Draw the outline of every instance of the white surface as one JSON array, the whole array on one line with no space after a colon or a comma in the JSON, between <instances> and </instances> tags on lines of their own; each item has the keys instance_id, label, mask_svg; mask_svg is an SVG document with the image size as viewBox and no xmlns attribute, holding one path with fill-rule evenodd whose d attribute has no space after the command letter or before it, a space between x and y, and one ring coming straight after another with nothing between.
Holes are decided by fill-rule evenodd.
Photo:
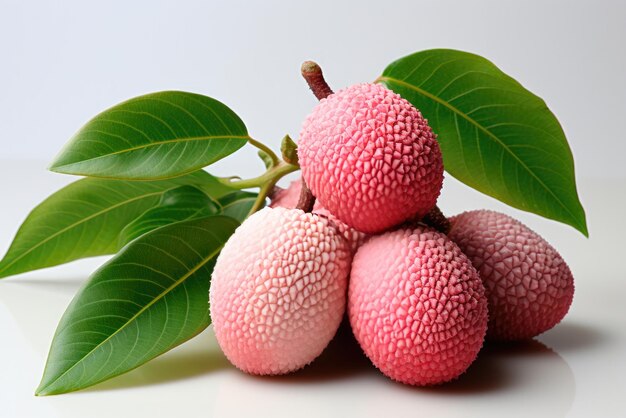
<instances>
[{"instance_id":1,"label":"white surface","mask_svg":"<svg viewBox=\"0 0 626 418\"><path fill-rule=\"evenodd\" d=\"M171 352L129 373L81 392L49 397L32 396L42 372L48 348L58 320L78 287L104 258L87 260L0 280L0 418L59 417L67 418L192 416L213 417L330 417L440 416L515 417L529 416L617 417L626 415L623 401L626 369L624 354L626 346L626 274L620 266L624 255L623 237L626 232L622 219L626 210L625 181L583 181L579 186L585 197L592 239L586 240L571 228L512 210L447 178L441 203L445 212L452 214L464 209L487 207L503 210L520 218L539 231L559 249L569 263L576 278L576 295L569 315L563 323L531 343L510 348L491 348L483 352L467 374L455 383L436 388L418 389L394 383L380 375L363 357L346 332L310 367L292 376L272 378L258 378L245 375L230 366L220 351L210 330ZM0 161L0 190L4 197L0 219L0 252L4 252L19 224L34 205L72 178L44 172L45 163L18 161Z\"/></svg>"},{"instance_id":2,"label":"white surface","mask_svg":"<svg viewBox=\"0 0 626 418\"><path fill-rule=\"evenodd\" d=\"M69 1L0 0L0 145L0 158L51 158L81 125L100 111L133 96L159 90L178 89L207 94L224 102L243 118L252 135L276 146L286 132L297 138L302 120L315 102L298 73L303 59L318 60L335 90L358 82L373 81L392 60L419 50L442 47L472 51L485 56L545 100L562 122L575 154L578 178L626 176L621 163L626 147L623 132L623 116L626 93L626 53L626 0L472 0L418 0L214 1L110 0L105 2ZM254 166L255 152L235 157L244 171Z\"/></svg>"}]
</instances>

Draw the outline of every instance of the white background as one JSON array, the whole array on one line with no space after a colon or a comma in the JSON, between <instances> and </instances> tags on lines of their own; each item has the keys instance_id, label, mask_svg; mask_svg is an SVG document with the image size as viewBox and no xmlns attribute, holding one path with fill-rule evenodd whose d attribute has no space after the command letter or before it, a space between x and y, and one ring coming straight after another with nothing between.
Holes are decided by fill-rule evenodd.
<instances>
[{"instance_id":1,"label":"white background","mask_svg":"<svg viewBox=\"0 0 626 418\"><path fill-rule=\"evenodd\" d=\"M240 115L253 135L276 148L285 132L297 137L301 121L316 102L298 73L301 61L312 58L321 64L333 89L375 79L391 61L418 50L439 47L462 49L483 55L544 99L562 123L574 153L581 199L587 212L591 238L587 240L570 227L514 210L447 178L440 203L447 214L480 207L495 208L518 217L547 238L566 258L576 278L576 298L566 322L538 338L551 349L535 346L515 352L487 353L460 383L436 390L415 390L390 383L360 359L358 351L335 349L305 373L281 380L252 379L232 369L218 350L211 332L126 375L81 393L47 398L33 397L56 323L77 288L103 259L91 259L0 281L0 417L171 416L178 414L217 416L275 416L279 415L324 416L444 415L509 416L622 416L626 341L626 274L623 269L626 199L626 140L623 127L626 113L626 1L331 1L285 2L39 1L0 1L0 254L7 249L17 227L32 207L73 178L45 172L46 165L81 124L100 111L130 97L158 90L177 89L207 94L224 102ZM258 175L263 167L250 149L212 167L218 174Z\"/></svg>"},{"instance_id":2,"label":"white background","mask_svg":"<svg viewBox=\"0 0 626 418\"><path fill-rule=\"evenodd\" d=\"M88 119L104 109L130 97L159 90L176 89L205 93L226 103L244 119L252 135L276 146L285 132L297 137L302 119L316 102L299 76L300 62L312 58L321 64L333 88L374 80L391 61L419 50L440 47L466 50L485 56L545 100L562 123L575 154L578 177L626 177L622 160L626 152L623 130L626 93L626 2L620 0L592 1L440 1L194 1L48 1L2 0L0 12L0 120L2 128L0 158L34 158L50 161L68 138Z\"/></svg>"}]
</instances>

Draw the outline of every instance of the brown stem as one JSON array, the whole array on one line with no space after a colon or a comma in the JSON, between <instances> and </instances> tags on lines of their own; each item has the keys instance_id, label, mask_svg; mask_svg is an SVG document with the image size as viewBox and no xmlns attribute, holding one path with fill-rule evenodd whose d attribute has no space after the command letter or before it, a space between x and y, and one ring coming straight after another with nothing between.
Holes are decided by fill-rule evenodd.
<instances>
[{"instance_id":1,"label":"brown stem","mask_svg":"<svg viewBox=\"0 0 626 418\"><path fill-rule=\"evenodd\" d=\"M450 222L438 207L439 206L435 206L420 220L427 225L432 227L437 230L445 234L449 233L451 226Z\"/></svg>"},{"instance_id":2,"label":"brown stem","mask_svg":"<svg viewBox=\"0 0 626 418\"><path fill-rule=\"evenodd\" d=\"M298 202L295 208L302 210L307 213L312 212L315 202L315 198L306 184L304 178L301 178L301 189Z\"/></svg>"},{"instance_id":3,"label":"brown stem","mask_svg":"<svg viewBox=\"0 0 626 418\"><path fill-rule=\"evenodd\" d=\"M318 64L312 61L306 61L302 64L301 73L312 91L318 100L325 98L334 93L323 77L322 70Z\"/></svg>"},{"instance_id":4,"label":"brown stem","mask_svg":"<svg viewBox=\"0 0 626 418\"><path fill-rule=\"evenodd\" d=\"M283 188L276 185L274 185L271 190L268 194L267 196L270 200L274 200L284 189Z\"/></svg>"},{"instance_id":5,"label":"brown stem","mask_svg":"<svg viewBox=\"0 0 626 418\"><path fill-rule=\"evenodd\" d=\"M319 65L312 61L305 61L302 65L301 70L301 74L318 100L324 99L334 93L325 80L321 69ZM305 212L311 212L315 203L315 198L306 184L303 177L301 180L302 185L298 203L296 208L304 211Z\"/></svg>"}]
</instances>

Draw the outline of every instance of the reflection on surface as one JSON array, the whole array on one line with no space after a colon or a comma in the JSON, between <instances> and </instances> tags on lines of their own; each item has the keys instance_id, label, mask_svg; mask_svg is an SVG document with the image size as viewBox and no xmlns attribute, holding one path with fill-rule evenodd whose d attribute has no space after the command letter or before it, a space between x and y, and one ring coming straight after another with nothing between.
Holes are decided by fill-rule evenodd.
<instances>
[{"instance_id":1,"label":"reflection on surface","mask_svg":"<svg viewBox=\"0 0 626 418\"><path fill-rule=\"evenodd\" d=\"M516 370L516 364L523 362L524 366L537 371L537 376L544 375L537 368L545 364L551 367L558 365L562 367L554 371L563 372L562 377L569 379L570 375L573 384L573 375L568 365L556 352L537 340L530 340L513 343L502 343L486 342L478 357L465 374L455 381L448 384L429 388L426 389L438 395L446 395L473 394L477 392L486 392L505 391L516 385L523 384L521 370ZM540 386L540 381L535 383ZM527 378L532 379L531 374Z\"/></svg>"},{"instance_id":2,"label":"reflection on surface","mask_svg":"<svg viewBox=\"0 0 626 418\"><path fill-rule=\"evenodd\" d=\"M345 322L327 350L311 365L293 375L274 377L252 377L237 371L227 361L217 345L211 329L180 347L127 374L76 394L50 398L39 402L50 402L66 413L79 412L84 405L76 402L77 398L98 402L101 413L115 413L115 403L109 404L108 399L133 399L143 388L151 399L151 409L174 413L179 410L162 394L175 390L178 400L205 407L209 416L254 416L260 407L266 410L263 415L271 415L271 411L290 410L299 417L339 417L352 416L385 418L389 410L409 416L421 415L501 417L504 409L508 416L564 416L571 407L576 390L573 372L563 358L547 346L555 347L564 353L596 348L605 344L608 337L585 325L568 321L540 337L545 343L534 340L525 343L504 345L487 344L469 370L455 382L432 388L415 388L393 382L380 374L364 356ZM11 318L5 318L15 325L41 357L41 367L57 322L72 296L85 280L85 279L8 281L0 283L0 303ZM29 385L35 388L37 375Z\"/></svg>"},{"instance_id":3,"label":"reflection on surface","mask_svg":"<svg viewBox=\"0 0 626 418\"><path fill-rule=\"evenodd\" d=\"M599 328L594 326L566 320L537 338L550 346L562 353L587 349L606 344L612 337Z\"/></svg>"},{"instance_id":4,"label":"reflection on surface","mask_svg":"<svg viewBox=\"0 0 626 418\"><path fill-rule=\"evenodd\" d=\"M157 358L130 372L99 384L91 388L86 389L86 391L105 391L143 386L148 386L174 382L185 379L191 380L230 367L230 364L217 345L212 333L205 332L188 343L185 350L177 349Z\"/></svg>"},{"instance_id":5,"label":"reflection on surface","mask_svg":"<svg viewBox=\"0 0 626 418\"><path fill-rule=\"evenodd\" d=\"M565 416L572 404L575 394L575 382L573 373L562 357L542 343L535 340L517 344L487 344L472 367L455 382L435 387L417 388L396 383L382 376L363 355L347 329L343 327L337 339L317 361L299 373L282 377L253 378L240 373L230 373L221 379L214 412L216 416L252 416L261 404L266 410L293 409L300 416L333 416L385 417L389 410L409 416L450 416L502 416L502 411L507 410L507 416ZM346 406L343 397L360 400ZM486 396L493 408L485 409ZM322 404L318 399L326 399Z\"/></svg>"}]
</instances>

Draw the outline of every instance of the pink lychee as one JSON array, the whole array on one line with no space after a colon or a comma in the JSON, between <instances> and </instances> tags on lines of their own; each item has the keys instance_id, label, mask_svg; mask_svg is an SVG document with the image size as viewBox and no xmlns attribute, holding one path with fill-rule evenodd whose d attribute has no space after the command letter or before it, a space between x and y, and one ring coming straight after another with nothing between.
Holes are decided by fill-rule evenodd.
<instances>
[{"instance_id":1,"label":"pink lychee","mask_svg":"<svg viewBox=\"0 0 626 418\"><path fill-rule=\"evenodd\" d=\"M354 258L350 277L348 314L353 331L363 350L377 368L393 380L412 385L432 385L452 380L464 372L474 360L482 345L487 326L487 303L479 276L469 260L454 243L441 233L425 227L402 229L371 238L359 248Z\"/></svg>"},{"instance_id":2,"label":"pink lychee","mask_svg":"<svg viewBox=\"0 0 626 418\"><path fill-rule=\"evenodd\" d=\"M353 252L364 242L368 235L355 229L350 227L338 219L326 209L322 207L319 201L316 201L312 212L326 217L334 223L338 230L348 242ZM275 193L271 200L270 207L276 207L295 208L298 202L302 185L300 179L291 182L287 189L281 189Z\"/></svg>"},{"instance_id":3,"label":"pink lychee","mask_svg":"<svg viewBox=\"0 0 626 418\"><path fill-rule=\"evenodd\" d=\"M301 189L301 181L302 180L298 179L291 182L287 188L279 188L271 197L271 201L269 207L295 208L298 203L300 195ZM319 203L317 200L315 203L314 209L319 208Z\"/></svg>"},{"instance_id":4,"label":"pink lychee","mask_svg":"<svg viewBox=\"0 0 626 418\"><path fill-rule=\"evenodd\" d=\"M295 209L265 208L249 217L234 233L223 248L214 268L210 290L211 316L217 341L228 359L238 368L248 373L262 375L287 373L303 367L311 362L322 352L334 335L344 315L348 273L350 268L351 254L347 243L327 218Z\"/></svg>"},{"instance_id":5,"label":"pink lychee","mask_svg":"<svg viewBox=\"0 0 626 418\"><path fill-rule=\"evenodd\" d=\"M568 311L573 298L574 288L573 276L568 266L556 250L540 236L520 222L504 214L486 210L464 212L450 219L452 226L449 236L470 259L480 275L485 287L489 305L490 317L487 338L497 340L518 340L531 338L551 328L560 322Z\"/></svg>"},{"instance_id":6,"label":"pink lychee","mask_svg":"<svg viewBox=\"0 0 626 418\"><path fill-rule=\"evenodd\" d=\"M443 166L441 152L435 136L419 111L399 95L378 84L359 84L347 88L321 100L304 122L298 146L298 155L303 177L314 195L326 209L342 221L356 229L368 233L380 232L409 219L425 215L435 204L441 190L443 178Z\"/></svg>"}]
</instances>

